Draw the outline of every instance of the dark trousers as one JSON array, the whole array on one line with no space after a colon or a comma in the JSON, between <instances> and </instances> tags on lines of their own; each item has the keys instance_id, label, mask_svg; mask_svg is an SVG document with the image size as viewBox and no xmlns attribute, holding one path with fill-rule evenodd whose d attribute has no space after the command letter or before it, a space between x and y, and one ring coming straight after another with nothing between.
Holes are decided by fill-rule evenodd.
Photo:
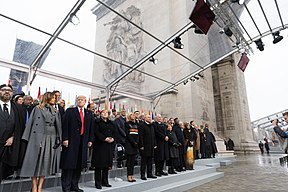
<instances>
[{"instance_id":1,"label":"dark trousers","mask_svg":"<svg viewBox=\"0 0 288 192\"><path fill-rule=\"evenodd\" d=\"M78 184L80 179L81 173L81 168L76 168L78 169L62 169L61 180L62 185L62 189L63 191L78 188Z\"/></svg>"},{"instance_id":2,"label":"dark trousers","mask_svg":"<svg viewBox=\"0 0 288 192\"><path fill-rule=\"evenodd\" d=\"M5 163L4 164L1 160L0 162L0 184L1 186L1 181L11 175L13 175L13 168Z\"/></svg>"},{"instance_id":3,"label":"dark trousers","mask_svg":"<svg viewBox=\"0 0 288 192\"><path fill-rule=\"evenodd\" d=\"M156 161L155 159L155 174L158 173L162 174L161 173L163 172L164 164L164 160L158 160Z\"/></svg>"},{"instance_id":4,"label":"dark trousers","mask_svg":"<svg viewBox=\"0 0 288 192\"><path fill-rule=\"evenodd\" d=\"M94 175L95 182L95 186L109 185L107 184L109 184L108 179L108 172L109 168L108 167L106 168L95 168Z\"/></svg>"},{"instance_id":5,"label":"dark trousers","mask_svg":"<svg viewBox=\"0 0 288 192\"><path fill-rule=\"evenodd\" d=\"M80 188L78 186L78 184L81 176L82 164L82 147L83 141L81 136L81 141L79 146L79 150L77 162L77 165L75 169L62 169L61 178L62 189L63 191L67 190Z\"/></svg>"},{"instance_id":6,"label":"dark trousers","mask_svg":"<svg viewBox=\"0 0 288 192\"><path fill-rule=\"evenodd\" d=\"M147 176L151 176L152 174L152 157L149 157L141 156L141 164L140 168L141 176L145 176L145 171L147 166Z\"/></svg>"},{"instance_id":7,"label":"dark trousers","mask_svg":"<svg viewBox=\"0 0 288 192\"><path fill-rule=\"evenodd\" d=\"M211 151L212 153L211 145L206 145L205 154L206 159L207 158L211 158Z\"/></svg>"},{"instance_id":8,"label":"dark trousers","mask_svg":"<svg viewBox=\"0 0 288 192\"><path fill-rule=\"evenodd\" d=\"M186 152L184 151L184 147L180 147L179 150L179 156L178 160L179 164L178 169L181 170L184 168L186 168L186 162L185 158Z\"/></svg>"},{"instance_id":9,"label":"dark trousers","mask_svg":"<svg viewBox=\"0 0 288 192\"><path fill-rule=\"evenodd\" d=\"M127 158L126 164L127 168L127 176L130 176L134 174L134 167L135 159L135 155L128 155L126 156Z\"/></svg>"}]
</instances>

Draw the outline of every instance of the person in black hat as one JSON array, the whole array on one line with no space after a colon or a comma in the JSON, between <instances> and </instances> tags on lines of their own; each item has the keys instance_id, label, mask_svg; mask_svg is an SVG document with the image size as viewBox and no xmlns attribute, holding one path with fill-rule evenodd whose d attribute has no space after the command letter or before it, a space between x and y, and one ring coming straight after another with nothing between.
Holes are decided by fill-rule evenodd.
<instances>
[{"instance_id":1,"label":"person in black hat","mask_svg":"<svg viewBox=\"0 0 288 192\"><path fill-rule=\"evenodd\" d=\"M0 87L0 183L4 179L10 175L12 175L14 170L20 167L21 161L20 144L21 138L25 125L24 120L24 116L23 111L20 105L15 104L12 100L13 89L11 85L2 84Z\"/></svg>"}]
</instances>

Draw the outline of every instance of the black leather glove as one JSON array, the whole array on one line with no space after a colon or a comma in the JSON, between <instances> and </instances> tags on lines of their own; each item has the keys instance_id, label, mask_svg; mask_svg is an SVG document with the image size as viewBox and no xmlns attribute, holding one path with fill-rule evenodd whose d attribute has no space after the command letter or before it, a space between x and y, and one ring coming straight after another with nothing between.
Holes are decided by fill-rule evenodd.
<instances>
[{"instance_id":1,"label":"black leather glove","mask_svg":"<svg viewBox=\"0 0 288 192\"><path fill-rule=\"evenodd\" d=\"M53 149L57 149L61 144L60 137L56 137L55 143L53 147Z\"/></svg>"}]
</instances>

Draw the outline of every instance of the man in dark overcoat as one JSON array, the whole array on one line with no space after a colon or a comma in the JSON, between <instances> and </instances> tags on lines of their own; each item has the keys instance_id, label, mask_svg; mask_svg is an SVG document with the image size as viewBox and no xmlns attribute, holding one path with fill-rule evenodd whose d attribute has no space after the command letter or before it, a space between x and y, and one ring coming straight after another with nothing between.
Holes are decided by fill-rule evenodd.
<instances>
[{"instance_id":1,"label":"man in dark overcoat","mask_svg":"<svg viewBox=\"0 0 288 192\"><path fill-rule=\"evenodd\" d=\"M154 130L154 126L151 123L151 116L149 115L145 115L144 122L141 122L138 129L139 133L139 144L141 160L140 173L141 171L141 179L144 180L148 180L145 176L146 166L147 168L147 177L150 178L158 178L152 174L152 159L154 155L154 151L157 147L156 139Z\"/></svg>"},{"instance_id":2,"label":"man in dark overcoat","mask_svg":"<svg viewBox=\"0 0 288 192\"><path fill-rule=\"evenodd\" d=\"M178 118L175 118L174 120L174 124L172 128L175 133L177 137L177 140L180 142L181 146L179 146L179 167L175 169L178 171L184 171L186 169L185 156L185 151L186 147L185 145L185 141L182 129L179 124L179 122L180 122Z\"/></svg>"},{"instance_id":3,"label":"man in dark overcoat","mask_svg":"<svg viewBox=\"0 0 288 192\"><path fill-rule=\"evenodd\" d=\"M155 162L155 175L160 177L163 175L168 175L167 173L163 171L165 161L169 159L169 152L168 141L169 139L167 131L167 127L166 125L162 123L162 118L160 114L157 114L155 118L153 123L155 131L156 140L157 144L157 148L155 150L154 160Z\"/></svg>"},{"instance_id":4,"label":"man in dark overcoat","mask_svg":"<svg viewBox=\"0 0 288 192\"><path fill-rule=\"evenodd\" d=\"M12 96L13 92L12 86L4 84L0 86L0 183L4 179L10 175L12 175L15 168L19 168L21 161L20 156L21 158L20 148L21 144L20 143L22 134L24 130L25 126L23 110L21 106L11 101Z\"/></svg>"},{"instance_id":5,"label":"man in dark overcoat","mask_svg":"<svg viewBox=\"0 0 288 192\"><path fill-rule=\"evenodd\" d=\"M80 192L84 190L78 188L78 183L81 175L81 171L83 168L87 168L87 163L88 147L91 147L94 137L93 131L94 123L94 118L89 110L83 109L86 102L86 96L77 96L77 106L74 108L68 108L63 117L62 130L62 135L63 145L62 149L60 167L62 170L61 180L63 192L77 191Z\"/></svg>"},{"instance_id":6,"label":"man in dark overcoat","mask_svg":"<svg viewBox=\"0 0 288 192\"><path fill-rule=\"evenodd\" d=\"M116 144L122 144L120 145L125 146L126 134L125 130L126 114L126 110L124 109L122 109L120 117L115 120L114 123L116 127L115 137L116 141ZM122 168L123 166L123 160L119 159L117 159L117 166L118 168Z\"/></svg>"},{"instance_id":7,"label":"man in dark overcoat","mask_svg":"<svg viewBox=\"0 0 288 192\"><path fill-rule=\"evenodd\" d=\"M57 111L59 111L61 118L62 119L65 112L64 108L63 107L59 105L59 101L61 97L61 95L60 91L56 90L54 90L53 93L55 96L56 101L55 106L54 106Z\"/></svg>"}]
</instances>

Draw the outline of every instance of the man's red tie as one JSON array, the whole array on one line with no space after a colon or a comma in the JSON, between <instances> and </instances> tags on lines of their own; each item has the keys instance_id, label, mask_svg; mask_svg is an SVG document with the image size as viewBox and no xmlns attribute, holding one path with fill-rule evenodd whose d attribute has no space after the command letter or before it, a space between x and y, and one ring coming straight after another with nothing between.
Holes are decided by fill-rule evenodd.
<instances>
[{"instance_id":1,"label":"man's red tie","mask_svg":"<svg viewBox=\"0 0 288 192\"><path fill-rule=\"evenodd\" d=\"M84 131L84 117L82 108L80 108L80 117L82 124L81 128L80 135L83 135Z\"/></svg>"}]
</instances>

